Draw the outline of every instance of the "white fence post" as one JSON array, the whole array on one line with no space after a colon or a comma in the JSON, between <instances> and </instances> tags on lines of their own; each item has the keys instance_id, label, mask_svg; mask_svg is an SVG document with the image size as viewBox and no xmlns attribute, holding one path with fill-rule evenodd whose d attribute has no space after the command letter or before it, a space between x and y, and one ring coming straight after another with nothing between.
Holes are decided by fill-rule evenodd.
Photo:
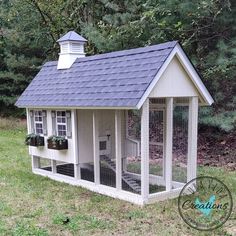
<instances>
[{"instance_id":1,"label":"white fence post","mask_svg":"<svg viewBox=\"0 0 236 236\"><path fill-rule=\"evenodd\" d=\"M187 181L189 181L195 178L196 178L197 172L196 174L197 166L197 147L198 119L198 97L193 97L189 98L189 112L188 131L188 154L187 173Z\"/></svg>"},{"instance_id":2,"label":"white fence post","mask_svg":"<svg viewBox=\"0 0 236 236\"><path fill-rule=\"evenodd\" d=\"M52 173L55 173L53 174L57 173L56 162L55 160L51 160L51 163Z\"/></svg>"},{"instance_id":3,"label":"white fence post","mask_svg":"<svg viewBox=\"0 0 236 236\"><path fill-rule=\"evenodd\" d=\"M142 107L141 118L141 194L143 198L144 202L146 202L148 201L149 189L149 99L147 99L144 103Z\"/></svg>"},{"instance_id":4,"label":"white fence post","mask_svg":"<svg viewBox=\"0 0 236 236\"><path fill-rule=\"evenodd\" d=\"M116 187L119 191L122 187L122 182L121 178L122 166L121 149L121 112L118 110L116 110L115 113L115 149L116 167Z\"/></svg>"},{"instance_id":5,"label":"white fence post","mask_svg":"<svg viewBox=\"0 0 236 236\"><path fill-rule=\"evenodd\" d=\"M98 126L98 116L97 111L93 111L93 148L94 166L94 180L95 184L100 184L100 164L99 147Z\"/></svg>"},{"instance_id":6,"label":"white fence post","mask_svg":"<svg viewBox=\"0 0 236 236\"><path fill-rule=\"evenodd\" d=\"M78 163L79 162L78 149L78 130L77 121L78 123L77 117L77 113L76 109L73 109L71 114L72 124L72 142L73 146L74 162L74 177L75 179L79 179L81 178L80 167Z\"/></svg>"},{"instance_id":7,"label":"white fence post","mask_svg":"<svg viewBox=\"0 0 236 236\"><path fill-rule=\"evenodd\" d=\"M165 175L166 187L166 191L170 191L172 188L172 158L173 140L173 98L166 98L166 120L165 145L165 172L164 170Z\"/></svg>"}]
</instances>

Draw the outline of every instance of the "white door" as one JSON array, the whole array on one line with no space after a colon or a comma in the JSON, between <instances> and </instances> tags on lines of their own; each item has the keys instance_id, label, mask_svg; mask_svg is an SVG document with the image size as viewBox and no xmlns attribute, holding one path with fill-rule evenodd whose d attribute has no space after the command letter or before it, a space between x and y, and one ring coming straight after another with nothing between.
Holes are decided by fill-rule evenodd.
<instances>
[{"instance_id":1,"label":"white door","mask_svg":"<svg viewBox=\"0 0 236 236\"><path fill-rule=\"evenodd\" d=\"M102 136L100 137L99 138L99 149L100 155L105 155L109 156L111 153L111 140L110 142L111 137L109 136Z\"/></svg>"}]
</instances>

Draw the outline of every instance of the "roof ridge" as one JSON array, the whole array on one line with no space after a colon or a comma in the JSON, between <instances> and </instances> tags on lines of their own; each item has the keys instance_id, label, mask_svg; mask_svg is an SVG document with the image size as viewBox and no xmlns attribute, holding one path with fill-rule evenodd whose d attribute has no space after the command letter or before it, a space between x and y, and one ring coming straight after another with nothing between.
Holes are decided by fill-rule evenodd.
<instances>
[{"instance_id":1,"label":"roof ridge","mask_svg":"<svg viewBox=\"0 0 236 236\"><path fill-rule=\"evenodd\" d=\"M80 58L77 58L73 65L81 61L98 60L103 59L107 59L113 57L119 57L137 54L142 54L148 52L155 51L159 51L164 50L168 48L172 48L179 42L177 41L170 41L164 43L147 46L129 49L122 50L99 54L89 56ZM165 45L169 45L165 47L160 47L163 46Z\"/></svg>"},{"instance_id":2,"label":"roof ridge","mask_svg":"<svg viewBox=\"0 0 236 236\"><path fill-rule=\"evenodd\" d=\"M163 43L147 46L129 49L122 50L105 53L99 54L78 58L76 60L73 64L72 67L77 63L85 61L95 60L108 59L114 57L119 57L132 55L137 54L141 54L154 51L159 51L164 50L168 48L172 48L179 42L177 41L171 41ZM58 62L56 61L51 61L47 62L43 65L48 67L51 66L56 66L54 65ZM166 47L163 46L167 45L166 46Z\"/></svg>"}]
</instances>

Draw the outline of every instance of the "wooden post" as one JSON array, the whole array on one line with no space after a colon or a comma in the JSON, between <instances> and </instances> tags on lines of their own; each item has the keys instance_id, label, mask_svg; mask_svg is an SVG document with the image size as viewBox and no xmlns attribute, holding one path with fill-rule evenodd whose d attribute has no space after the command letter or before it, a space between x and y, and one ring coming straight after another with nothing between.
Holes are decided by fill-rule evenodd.
<instances>
[{"instance_id":1,"label":"wooden post","mask_svg":"<svg viewBox=\"0 0 236 236\"><path fill-rule=\"evenodd\" d=\"M38 156L31 155L33 156L31 156L32 158L32 170L39 168L40 168L40 160Z\"/></svg>"},{"instance_id":2,"label":"wooden post","mask_svg":"<svg viewBox=\"0 0 236 236\"><path fill-rule=\"evenodd\" d=\"M77 116L77 112L76 110L72 110L71 116L72 122L72 143L73 147L74 163L74 178L77 179L81 179L81 174L80 167L78 163L79 163L78 148L78 135Z\"/></svg>"},{"instance_id":3,"label":"wooden post","mask_svg":"<svg viewBox=\"0 0 236 236\"><path fill-rule=\"evenodd\" d=\"M188 148L187 177L187 181L189 181L195 178L196 178L197 164L197 143L198 123L198 97L193 97L189 98L189 107L188 134Z\"/></svg>"},{"instance_id":4,"label":"wooden post","mask_svg":"<svg viewBox=\"0 0 236 236\"><path fill-rule=\"evenodd\" d=\"M129 135L128 130L128 110L125 110L124 113L123 120L124 118L123 123L122 125L125 130L123 131L124 133L123 139L124 137L123 144L124 150L121 151L123 151L122 166L122 171L127 171L127 139Z\"/></svg>"},{"instance_id":5,"label":"wooden post","mask_svg":"<svg viewBox=\"0 0 236 236\"><path fill-rule=\"evenodd\" d=\"M40 165L39 158L35 156L31 155L31 156L32 170L36 168L39 168ZM30 120L31 118L29 113L29 109L27 108L26 107L27 123L27 134L30 134L32 129L31 128L31 120ZM28 150L30 154L31 154L31 146L28 146Z\"/></svg>"},{"instance_id":6,"label":"wooden post","mask_svg":"<svg viewBox=\"0 0 236 236\"><path fill-rule=\"evenodd\" d=\"M51 163L52 173L55 173L53 174L57 173L56 165L56 161L55 160L51 160Z\"/></svg>"},{"instance_id":7,"label":"wooden post","mask_svg":"<svg viewBox=\"0 0 236 236\"><path fill-rule=\"evenodd\" d=\"M122 188L122 181L121 177L122 171L122 165L121 148L121 111L119 110L115 110L115 149L116 167L116 188L119 190L123 189Z\"/></svg>"},{"instance_id":8,"label":"wooden post","mask_svg":"<svg viewBox=\"0 0 236 236\"><path fill-rule=\"evenodd\" d=\"M94 166L94 178L95 184L100 184L100 163L99 148L99 144L98 127L98 115L97 111L94 111L93 114L93 148Z\"/></svg>"},{"instance_id":9,"label":"wooden post","mask_svg":"<svg viewBox=\"0 0 236 236\"><path fill-rule=\"evenodd\" d=\"M164 173L165 175L166 191L170 191L172 188L172 159L173 135L173 98L166 98L166 119L165 146L165 169Z\"/></svg>"},{"instance_id":10,"label":"wooden post","mask_svg":"<svg viewBox=\"0 0 236 236\"><path fill-rule=\"evenodd\" d=\"M141 194L142 196L144 201L146 202L148 201L149 189L149 99L147 99L144 103L142 107L141 116Z\"/></svg>"},{"instance_id":11,"label":"wooden post","mask_svg":"<svg viewBox=\"0 0 236 236\"><path fill-rule=\"evenodd\" d=\"M125 138L128 138L129 135L128 130L128 116L129 118L128 114L128 110L126 110L125 113Z\"/></svg>"}]
</instances>

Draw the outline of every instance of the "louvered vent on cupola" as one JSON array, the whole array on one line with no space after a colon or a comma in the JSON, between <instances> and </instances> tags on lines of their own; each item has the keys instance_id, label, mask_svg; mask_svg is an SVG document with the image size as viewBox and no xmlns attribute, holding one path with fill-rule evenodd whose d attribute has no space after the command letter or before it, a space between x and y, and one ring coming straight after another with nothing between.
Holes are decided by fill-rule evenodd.
<instances>
[{"instance_id":1,"label":"louvered vent on cupola","mask_svg":"<svg viewBox=\"0 0 236 236\"><path fill-rule=\"evenodd\" d=\"M84 45L87 40L73 31L71 31L69 32L57 41L60 45L60 50L58 64L57 69L65 69L70 68L76 59L76 58L83 57L85 56L84 49Z\"/></svg>"},{"instance_id":2,"label":"louvered vent on cupola","mask_svg":"<svg viewBox=\"0 0 236 236\"><path fill-rule=\"evenodd\" d=\"M69 53L69 44L68 43L64 43L63 45L63 42L60 46L60 52L61 54L68 53Z\"/></svg>"}]
</instances>

